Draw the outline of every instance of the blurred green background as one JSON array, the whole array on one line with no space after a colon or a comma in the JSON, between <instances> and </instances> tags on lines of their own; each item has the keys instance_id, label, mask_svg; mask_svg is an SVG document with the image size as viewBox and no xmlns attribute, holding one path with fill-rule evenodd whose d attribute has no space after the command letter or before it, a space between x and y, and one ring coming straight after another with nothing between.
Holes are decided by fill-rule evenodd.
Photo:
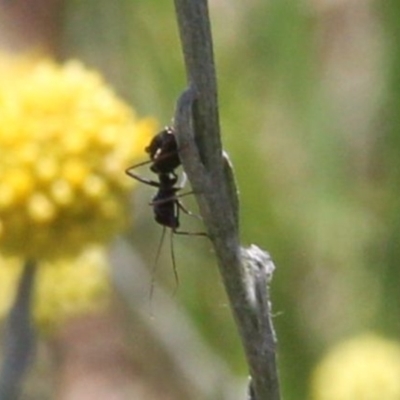
<instances>
[{"instance_id":1,"label":"blurred green background","mask_svg":"<svg viewBox=\"0 0 400 400\"><path fill-rule=\"evenodd\" d=\"M332 343L368 330L395 338L399 333L399 269L400 203L399 199L400 151L400 24L400 4L394 0L378 2L326 0L303 2L289 0L256 0L240 1L212 0L210 4L219 90L221 124L224 144L233 161L240 189L242 244L255 243L270 252L277 267L272 286L274 317L279 343L279 365L285 400L308 398L310 376L316 364ZM62 57L78 57L89 66L99 68L142 116L155 116L162 127L170 122L177 97L187 84L172 1L152 0L122 0L111 2L104 0L67 1ZM202 239L177 237L175 244L180 283L175 299L186 307L209 344L229 363L236 374L245 376L247 372L239 342L212 254ZM140 210L133 232L135 248L151 266L160 232L146 203L152 191L144 187L139 190L136 208ZM156 280L166 284L171 293L175 287L167 243L158 266ZM190 199L184 202L193 209Z\"/></svg>"}]
</instances>

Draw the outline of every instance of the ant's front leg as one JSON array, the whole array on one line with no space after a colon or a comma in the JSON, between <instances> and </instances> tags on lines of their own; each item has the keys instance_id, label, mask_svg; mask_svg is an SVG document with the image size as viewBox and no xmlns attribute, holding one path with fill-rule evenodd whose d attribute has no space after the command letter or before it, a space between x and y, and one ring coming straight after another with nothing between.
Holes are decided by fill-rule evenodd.
<instances>
[{"instance_id":1,"label":"ant's front leg","mask_svg":"<svg viewBox=\"0 0 400 400\"><path fill-rule=\"evenodd\" d=\"M142 162L136 164L128 168L126 171L135 169L142 166L147 165L154 162L153 161L152 159L147 159L149 160L146 160Z\"/></svg>"},{"instance_id":2,"label":"ant's front leg","mask_svg":"<svg viewBox=\"0 0 400 400\"><path fill-rule=\"evenodd\" d=\"M127 169L126 168L125 173L132 178L137 180L142 183L155 187L159 188L160 187L160 183L143 177L139 175L132 172L135 167L131 167Z\"/></svg>"}]
</instances>

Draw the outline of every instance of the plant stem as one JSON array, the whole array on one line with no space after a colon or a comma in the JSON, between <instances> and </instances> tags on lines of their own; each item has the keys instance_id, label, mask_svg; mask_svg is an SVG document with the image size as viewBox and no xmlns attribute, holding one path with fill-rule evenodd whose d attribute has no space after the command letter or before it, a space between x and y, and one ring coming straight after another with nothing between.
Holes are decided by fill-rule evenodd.
<instances>
[{"instance_id":1,"label":"plant stem","mask_svg":"<svg viewBox=\"0 0 400 400\"><path fill-rule=\"evenodd\" d=\"M222 150L218 114L217 89L213 57L211 32L207 4L207 0L175 0L175 5L188 78L188 89L184 91L178 101L175 116L175 126L182 164L188 176L197 199L202 217L215 250L219 268L243 344L251 376L249 392L251 400L280 400L278 375L276 361L276 338L271 319L271 310L268 284L272 277L274 266L268 254L255 246L245 249L240 246L238 215L239 202L232 167L227 156Z\"/></svg>"},{"instance_id":2,"label":"plant stem","mask_svg":"<svg viewBox=\"0 0 400 400\"><path fill-rule=\"evenodd\" d=\"M0 373L0 400L16 400L20 395L24 377L31 360L35 347L35 333L32 324L31 312L32 294L34 286L34 281L36 269L36 263L31 260L26 260L19 283L15 300L7 318L4 337L4 354L2 366Z\"/></svg>"}]
</instances>

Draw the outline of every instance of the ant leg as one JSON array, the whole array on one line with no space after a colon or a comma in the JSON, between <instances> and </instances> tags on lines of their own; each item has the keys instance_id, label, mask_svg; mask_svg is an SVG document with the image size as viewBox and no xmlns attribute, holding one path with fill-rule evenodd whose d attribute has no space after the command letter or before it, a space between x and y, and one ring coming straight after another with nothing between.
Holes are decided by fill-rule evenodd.
<instances>
[{"instance_id":1,"label":"ant leg","mask_svg":"<svg viewBox=\"0 0 400 400\"><path fill-rule=\"evenodd\" d=\"M201 236L209 238L209 235L205 232L195 232L183 231L179 231L175 229L172 229L172 230L174 234L190 236Z\"/></svg>"},{"instance_id":2,"label":"ant leg","mask_svg":"<svg viewBox=\"0 0 400 400\"><path fill-rule=\"evenodd\" d=\"M151 276L150 291L149 296L150 300L152 299L154 290L155 278L155 274L161 252L162 245L164 241L166 229L164 225L162 232L160 240L157 249L156 255L151 271Z\"/></svg>"},{"instance_id":3,"label":"ant leg","mask_svg":"<svg viewBox=\"0 0 400 400\"><path fill-rule=\"evenodd\" d=\"M193 191L189 191L191 192L188 192L176 195L175 198L179 198L184 197L189 195L193 195L195 192Z\"/></svg>"},{"instance_id":4,"label":"ant leg","mask_svg":"<svg viewBox=\"0 0 400 400\"><path fill-rule=\"evenodd\" d=\"M149 164L153 162L153 160L149 159L148 160L141 162L130 167L126 169L126 171L135 169L142 166ZM127 173L129 174L128 171Z\"/></svg>"},{"instance_id":5,"label":"ant leg","mask_svg":"<svg viewBox=\"0 0 400 400\"><path fill-rule=\"evenodd\" d=\"M173 235L174 231L172 230L171 229L170 236L170 248L172 264L176 287L175 286L174 295L175 295L179 287L179 278L176 266L176 262L174 249L173 240Z\"/></svg>"},{"instance_id":6,"label":"ant leg","mask_svg":"<svg viewBox=\"0 0 400 400\"><path fill-rule=\"evenodd\" d=\"M200 220L202 220L201 216L196 214L195 214L186 208L181 202L177 200L176 203L177 203L177 207L186 214L192 217L194 217ZM186 194L190 194L192 193L188 193ZM181 197L183 196L178 196Z\"/></svg>"},{"instance_id":7,"label":"ant leg","mask_svg":"<svg viewBox=\"0 0 400 400\"><path fill-rule=\"evenodd\" d=\"M151 277L151 281L149 297L151 301L154 292L155 276L156 270L161 252L162 245L165 237L166 228L164 225L162 233L157 250L155 260L152 268ZM174 293L175 294L179 287L179 276L177 271L175 254L173 242L173 233L177 233L171 229L170 238L170 250L173 270L176 286Z\"/></svg>"},{"instance_id":8,"label":"ant leg","mask_svg":"<svg viewBox=\"0 0 400 400\"><path fill-rule=\"evenodd\" d=\"M171 229L174 234L182 235L191 236L202 236L209 237L207 233L203 232L197 232L179 231L178 232L177 227ZM185 212L189 212L188 216L189 215L195 215L193 214L192 214L182 206L182 204L178 201L176 201L177 205L176 214L177 221L179 221L179 211L181 210Z\"/></svg>"},{"instance_id":9,"label":"ant leg","mask_svg":"<svg viewBox=\"0 0 400 400\"><path fill-rule=\"evenodd\" d=\"M143 177L139 175L132 172L132 168L133 167L129 168L125 171L127 175L134 179L135 179L142 183L155 187L159 188L160 187L160 183Z\"/></svg>"},{"instance_id":10,"label":"ant leg","mask_svg":"<svg viewBox=\"0 0 400 400\"><path fill-rule=\"evenodd\" d=\"M195 192L187 192L187 193L176 195L171 196L171 197L160 199L158 199L149 203L149 205L153 206L156 205L167 203L174 201L182 197L189 196L187 195L191 195ZM190 211L186 214L190 215ZM185 210L184 211L185 213Z\"/></svg>"}]
</instances>

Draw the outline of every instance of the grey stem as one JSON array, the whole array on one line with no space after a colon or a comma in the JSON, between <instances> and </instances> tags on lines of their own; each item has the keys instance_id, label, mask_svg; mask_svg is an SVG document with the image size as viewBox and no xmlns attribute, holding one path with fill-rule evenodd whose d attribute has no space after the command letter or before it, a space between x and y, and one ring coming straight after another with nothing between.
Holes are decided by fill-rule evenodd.
<instances>
[{"instance_id":1,"label":"grey stem","mask_svg":"<svg viewBox=\"0 0 400 400\"><path fill-rule=\"evenodd\" d=\"M0 400L15 400L19 398L21 391L24 377L31 360L35 347L35 333L32 325L31 310L32 296L36 267L36 263L28 259L25 263L18 287L14 303L9 313L6 323L4 337L4 353L2 365L0 373Z\"/></svg>"},{"instance_id":2,"label":"grey stem","mask_svg":"<svg viewBox=\"0 0 400 400\"><path fill-rule=\"evenodd\" d=\"M280 400L280 394L276 358L276 336L272 325L268 283L271 279L274 267L269 255L255 246L245 249L241 247L239 239L238 209L239 205L236 185L232 168L227 156L222 150L218 114L217 89L213 57L211 32L207 4L207 0L175 0L175 5L186 66L189 86L178 99L175 116L175 127L181 160L197 199L202 217L213 245L224 284L243 344L250 371L251 379L249 394L253 400Z\"/></svg>"}]
</instances>

